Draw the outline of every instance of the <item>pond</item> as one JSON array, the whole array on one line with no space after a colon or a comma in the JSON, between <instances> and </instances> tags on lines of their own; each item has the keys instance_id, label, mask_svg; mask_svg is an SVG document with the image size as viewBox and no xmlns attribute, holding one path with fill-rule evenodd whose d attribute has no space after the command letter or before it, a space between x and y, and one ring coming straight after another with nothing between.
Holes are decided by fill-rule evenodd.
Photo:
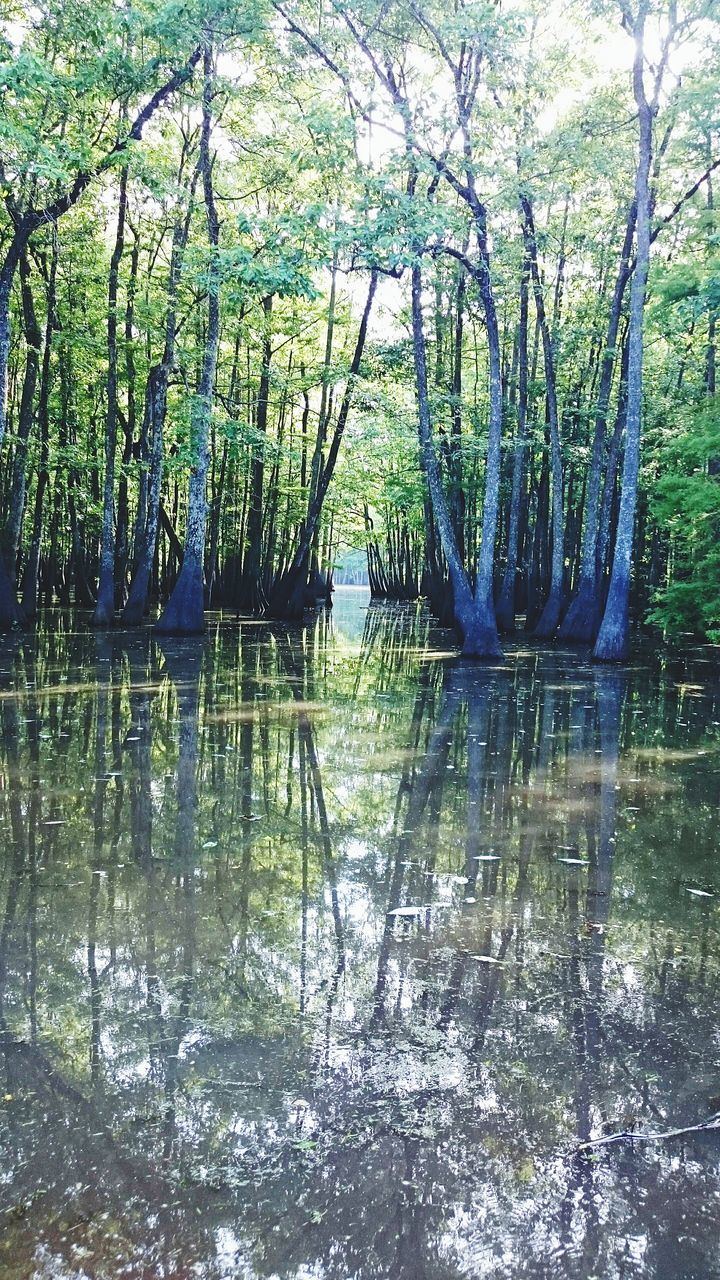
<instances>
[{"instance_id":1,"label":"pond","mask_svg":"<svg viewBox=\"0 0 720 1280\"><path fill-rule=\"evenodd\" d=\"M720 695L716 652L642 655L621 671L592 667L584 654L509 644L502 665L465 665L421 608L368 606L364 592L338 590L335 610L294 629L212 617L202 641L155 641L149 630L94 636L82 617L48 613L36 633L1 642L0 679L0 1272L3 1279L346 1280L551 1277L692 1279L720 1276L720 1130L586 1147L586 1142L630 1130L650 1135L695 1125L720 1112L719 976Z\"/></svg>"}]
</instances>

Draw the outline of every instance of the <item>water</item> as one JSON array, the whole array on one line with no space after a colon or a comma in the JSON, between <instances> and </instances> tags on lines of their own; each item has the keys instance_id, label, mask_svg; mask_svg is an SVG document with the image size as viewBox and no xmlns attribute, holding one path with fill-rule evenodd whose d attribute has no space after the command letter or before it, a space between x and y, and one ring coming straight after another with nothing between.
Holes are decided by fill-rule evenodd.
<instances>
[{"instance_id":1,"label":"water","mask_svg":"<svg viewBox=\"0 0 720 1280\"><path fill-rule=\"evenodd\" d=\"M720 1276L720 1131L582 1149L583 1142L633 1127L642 1134L693 1125L720 1111L718 1004L720 708L715 655L708 650L665 661L648 655L621 672L593 669L582 656L510 645L502 667L465 666L454 658L449 638L412 610L367 609L363 592L339 592L335 616L298 630L213 622L203 642L154 642L148 633L97 638L70 616L50 614L37 637L4 641L0 653L0 1208L0 1275L6 1280L115 1279L452 1280L456 1277L653 1277L674 1280Z\"/></svg>"}]
</instances>

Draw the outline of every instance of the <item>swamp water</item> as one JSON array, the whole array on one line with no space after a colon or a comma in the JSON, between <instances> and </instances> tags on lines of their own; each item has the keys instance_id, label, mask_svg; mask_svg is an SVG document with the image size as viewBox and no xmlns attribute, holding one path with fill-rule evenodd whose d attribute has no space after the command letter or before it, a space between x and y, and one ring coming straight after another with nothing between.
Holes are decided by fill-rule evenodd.
<instances>
[{"instance_id":1,"label":"swamp water","mask_svg":"<svg viewBox=\"0 0 720 1280\"><path fill-rule=\"evenodd\" d=\"M363 593L338 590L334 615L295 629L212 620L202 642L155 641L148 632L97 637L64 613L47 615L36 635L2 641L0 654L0 1274L4 1280L260 1280L440 1280L531 1277L705 1280L720 1276L720 1131L578 1150L585 1141L634 1126L646 1134L695 1124L720 1111L720 695L716 652L640 659L621 671L592 668L583 655L509 645L502 666L464 665L422 612L367 607Z\"/></svg>"}]
</instances>

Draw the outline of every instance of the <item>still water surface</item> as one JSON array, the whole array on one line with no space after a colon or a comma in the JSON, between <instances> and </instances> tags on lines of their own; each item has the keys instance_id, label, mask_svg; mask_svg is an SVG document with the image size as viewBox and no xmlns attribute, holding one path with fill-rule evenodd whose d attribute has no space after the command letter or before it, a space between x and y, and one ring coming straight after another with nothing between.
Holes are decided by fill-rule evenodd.
<instances>
[{"instance_id":1,"label":"still water surface","mask_svg":"<svg viewBox=\"0 0 720 1280\"><path fill-rule=\"evenodd\" d=\"M720 1131L579 1150L582 1142L633 1126L645 1134L695 1124L720 1111L719 973L720 702L716 651L641 660L620 672L592 668L582 655L510 645L501 667L464 665L422 612L368 608L362 592L338 592L335 613L295 630L214 620L202 642L155 641L148 632L95 637L75 617L49 614L37 635L3 642L0 652L0 1271L3 1280L161 1280L441 1280L531 1277L697 1280L720 1277Z\"/></svg>"}]
</instances>

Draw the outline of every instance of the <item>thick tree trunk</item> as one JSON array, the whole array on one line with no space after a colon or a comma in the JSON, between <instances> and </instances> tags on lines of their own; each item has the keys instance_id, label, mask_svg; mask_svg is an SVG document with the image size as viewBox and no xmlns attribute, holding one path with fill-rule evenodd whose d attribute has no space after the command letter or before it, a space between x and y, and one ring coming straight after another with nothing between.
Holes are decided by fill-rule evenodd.
<instances>
[{"instance_id":1,"label":"thick tree trunk","mask_svg":"<svg viewBox=\"0 0 720 1280\"><path fill-rule=\"evenodd\" d=\"M631 258L636 220L636 204L633 199L627 218L624 241L610 310L595 413L595 426L587 487L581 569L577 590L558 631L558 638L565 642L578 643L592 643L597 635L602 607L601 573L602 569L598 555L598 539L600 519L600 497L606 437L608 409L616 358L616 350L623 298L631 270Z\"/></svg>"},{"instance_id":2,"label":"thick tree trunk","mask_svg":"<svg viewBox=\"0 0 720 1280\"><path fill-rule=\"evenodd\" d=\"M149 452L144 501L140 503L136 525L135 546L135 567L122 618L123 626L140 625L148 609L148 599L156 552L160 515L164 451L164 428L166 412L168 382L174 359L177 324L177 292L191 221L195 188L199 170L197 166L189 188L187 207L183 218L178 211L173 233L168 281L164 352L161 363L150 369L146 386L142 433ZM178 183L182 178L186 155L182 153ZM141 524L141 513L144 506L144 518Z\"/></svg>"},{"instance_id":3,"label":"thick tree trunk","mask_svg":"<svg viewBox=\"0 0 720 1280\"><path fill-rule=\"evenodd\" d=\"M157 632L167 634L197 634L204 631L204 585L203 580L205 535L207 519L207 478L209 459L209 431L220 328L218 247L219 243L219 223L214 197L210 148L211 113L214 84L212 50L208 44L203 53L204 78L200 156L200 170L203 183L209 244L208 287L208 315L206 339L200 383L192 414L192 428L195 462L190 478L185 543L182 567L169 600L156 626Z\"/></svg>"},{"instance_id":4,"label":"thick tree trunk","mask_svg":"<svg viewBox=\"0 0 720 1280\"><path fill-rule=\"evenodd\" d=\"M480 608L474 596L460 556L433 442L428 390L426 345L422 312L422 272L417 262L412 269L412 311L413 341L418 409L418 429L422 467L426 479L434 521L437 526L451 581L454 619L462 640L463 652L468 657L497 657L500 653L493 611L488 615L486 598Z\"/></svg>"},{"instance_id":5,"label":"thick tree trunk","mask_svg":"<svg viewBox=\"0 0 720 1280\"><path fill-rule=\"evenodd\" d=\"M637 254L630 299L626 436L621 499L610 583L604 614L593 655L597 661L623 661L629 654L629 604L632 550L639 468L643 383L643 323L650 248L650 201L649 180L652 151L653 108L646 98L644 82L644 31L647 0L640 0L640 7L635 24L635 55L633 71L633 85L639 120L639 150L636 183L637 225Z\"/></svg>"},{"instance_id":6,"label":"thick tree trunk","mask_svg":"<svg viewBox=\"0 0 720 1280\"><path fill-rule=\"evenodd\" d=\"M482 529L474 598L475 616L469 632L464 633L463 653L467 656L492 658L502 656L497 630L494 600L494 579L495 547L498 519L501 473L501 455L503 412L500 341L491 276L484 207L474 197L472 205L480 257L480 263L476 276L485 318L489 365L489 415L483 508Z\"/></svg>"}]
</instances>

